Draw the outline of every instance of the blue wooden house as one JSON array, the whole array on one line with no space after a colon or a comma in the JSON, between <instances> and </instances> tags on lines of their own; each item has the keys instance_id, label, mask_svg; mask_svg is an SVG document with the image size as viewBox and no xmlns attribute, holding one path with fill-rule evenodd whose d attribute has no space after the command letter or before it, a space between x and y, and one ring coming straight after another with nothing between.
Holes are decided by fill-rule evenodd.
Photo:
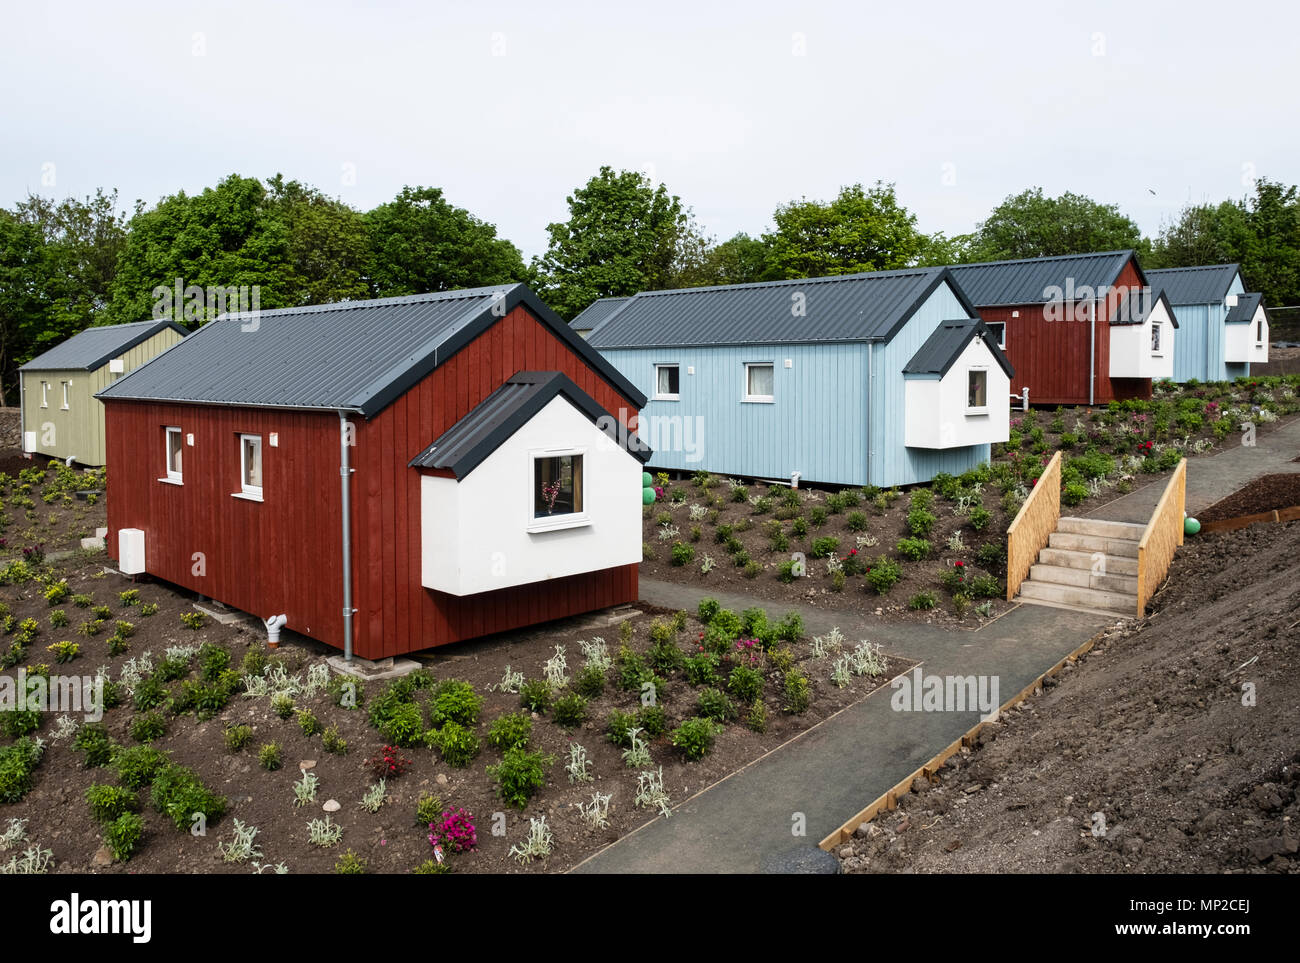
<instances>
[{"instance_id":1,"label":"blue wooden house","mask_svg":"<svg viewBox=\"0 0 1300 963\"><path fill-rule=\"evenodd\" d=\"M938 472L961 473L990 458L990 444L1008 439L1010 364L947 268L935 267L820 278L639 293L593 328L587 341L648 398L637 431L655 451L654 468L685 471L703 470L735 476L841 484L889 486L928 481Z\"/></svg>"},{"instance_id":2,"label":"blue wooden house","mask_svg":"<svg viewBox=\"0 0 1300 963\"><path fill-rule=\"evenodd\" d=\"M1146 276L1152 288L1162 288L1171 305L1179 326L1175 347L1173 381L1182 383L1192 379L1202 381L1222 381L1250 375L1250 363L1268 361L1268 321L1259 293L1247 293L1238 264L1147 270Z\"/></svg>"}]
</instances>

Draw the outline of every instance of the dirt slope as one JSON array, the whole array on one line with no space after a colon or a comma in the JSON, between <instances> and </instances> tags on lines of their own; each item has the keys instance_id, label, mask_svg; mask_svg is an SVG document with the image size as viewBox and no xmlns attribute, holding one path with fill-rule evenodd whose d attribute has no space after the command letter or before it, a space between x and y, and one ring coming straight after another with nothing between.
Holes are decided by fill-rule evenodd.
<instances>
[{"instance_id":1,"label":"dirt slope","mask_svg":"<svg viewBox=\"0 0 1300 963\"><path fill-rule=\"evenodd\" d=\"M940 784L903 798L898 811L883 815L838 850L845 872L1300 872L1297 839L1300 834L1300 641L1300 526L1299 522L1189 538L1146 620L1113 630L1078 666L989 729L981 747L954 757ZM1245 683L1253 683L1256 705L1243 705Z\"/></svg>"}]
</instances>

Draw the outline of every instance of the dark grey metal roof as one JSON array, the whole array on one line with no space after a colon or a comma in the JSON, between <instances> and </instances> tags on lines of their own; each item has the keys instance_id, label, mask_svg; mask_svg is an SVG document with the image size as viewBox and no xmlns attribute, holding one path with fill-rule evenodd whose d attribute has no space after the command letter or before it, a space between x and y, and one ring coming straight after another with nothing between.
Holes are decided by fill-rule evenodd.
<instances>
[{"instance_id":1,"label":"dark grey metal roof","mask_svg":"<svg viewBox=\"0 0 1300 963\"><path fill-rule=\"evenodd\" d=\"M95 326L87 328L21 366L22 371L82 370L93 371L170 326L184 337L188 331L168 318L110 326Z\"/></svg>"},{"instance_id":2,"label":"dark grey metal roof","mask_svg":"<svg viewBox=\"0 0 1300 963\"><path fill-rule=\"evenodd\" d=\"M1181 305L1221 303L1228 293L1233 280L1241 271L1238 263L1229 264L1152 270L1146 273L1151 285L1163 288L1172 305Z\"/></svg>"},{"instance_id":3,"label":"dark grey metal roof","mask_svg":"<svg viewBox=\"0 0 1300 963\"><path fill-rule=\"evenodd\" d=\"M1179 326L1168 298L1163 290L1149 288L1141 289L1127 289L1116 305L1110 316L1109 324L1119 326L1137 324L1144 324L1151 311L1163 301L1166 311L1175 329Z\"/></svg>"},{"instance_id":4,"label":"dark grey metal roof","mask_svg":"<svg viewBox=\"0 0 1300 963\"><path fill-rule=\"evenodd\" d=\"M600 425L601 419L613 417L562 372L520 372L498 388L430 445L408 463L413 467L450 470L458 480L463 479L494 451L557 396L563 397L593 422ZM614 439L642 463L648 462L651 452L633 432L619 431Z\"/></svg>"},{"instance_id":5,"label":"dark grey metal roof","mask_svg":"<svg viewBox=\"0 0 1300 963\"><path fill-rule=\"evenodd\" d=\"M969 299L979 307L1047 303L1053 296L1045 292L1052 287L1067 289L1067 279L1072 279L1074 290L1086 286L1093 289L1114 285L1122 269L1134 256L1132 249L1105 252L977 263L950 266L953 275Z\"/></svg>"},{"instance_id":6,"label":"dark grey metal roof","mask_svg":"<svg viewBox=\"0 0 1300 963\"><path fill-rule=\"evenodd\" d=\"M413 296L231 314L218 318L96 395L101 399L159 400L206 404L352 410L371 417L516 307L523 305L639 409L646 398L522 283L498 288L467 289Z\"/></svg>"},{"instance_id":7,"label":"dark grey metal roof","mask_svg":"<svg viewBox=\"0 0 1300 963\"><path fill-rule=\"evenodd\" d=\"M722 286L638 293L590 333L588 343L600 348L742 344L799 343L834 341L890 340L935 289L953 278L946 268L934 267ZM951 285L964 313L975 312L955 284Z\"/></svg>"},{"instance_id":8,"label":"dark grey metal roof","mask_svg":"<svg viewBox=\"0 0 1300 963\"><path fill-rule=\"evenodd\" d=\"M943 322L936 328L909 361L903 370L904 374L935 374L942 377L975 337L982 339L998 363L1009 377L1014 377L1014 370L1005 355L998 347L998 340L984 322L977 317Z\"/></svg>"},{"instance_id":9,"label":"dark grey metal roof","mask_svg":"<svg viewBox=\"0 0 1300 963\"><path fill-rule=\"evenodd\" d=\"M1225 318L1225 323L1248 323L1253 320L1256 310L1262 302L1262 293L1247 293L1238 296L1237 304L1231 308Z\"/></svg>"},{"instance_id":10,"label":"dark grey metal roof","mask_svg":"<svg viewBox=\"0 0 1300 963\"><path fill-rule=\"evenodd\" d=\"M630 295L626 297L617 297L603 298L594 302L570 322L571 327L577 332L589 331L607 318L630 299Z\"/></svg>"}]
</instances>

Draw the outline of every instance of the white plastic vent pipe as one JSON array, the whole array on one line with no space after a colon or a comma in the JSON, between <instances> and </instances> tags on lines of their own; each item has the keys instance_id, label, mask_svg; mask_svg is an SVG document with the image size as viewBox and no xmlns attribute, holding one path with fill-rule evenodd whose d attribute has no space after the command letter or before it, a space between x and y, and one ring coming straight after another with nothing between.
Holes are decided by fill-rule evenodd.
<instances>
[{"instance_id":1,"label":"white plastic vent pipe","mask_svg":"<svg viewBox=\"0 0 1300 963\"><path fill-rule=\"evenodd\" d=\"M280 631L287 621L287 616L283 613L264 620L267 629L268 637L268 646L272 648L277 647L280 639Z\"/></svg>"}]
</instances>

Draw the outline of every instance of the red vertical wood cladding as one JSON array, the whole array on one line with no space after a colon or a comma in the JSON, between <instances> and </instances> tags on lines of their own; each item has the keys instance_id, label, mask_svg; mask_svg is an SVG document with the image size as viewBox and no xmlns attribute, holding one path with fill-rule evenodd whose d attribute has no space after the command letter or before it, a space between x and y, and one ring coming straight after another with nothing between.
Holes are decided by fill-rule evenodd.
<instances>
[{"instance_id":1,"label":"red vertical wood cladding","mask_svg":"<svg viewBox=\"0 0 1300 963\"><path fill-rule=\"evenodd\" d=\"M978 312L984 321L1006 323L1006 354L1015 371L1011 390L1029 386L1031 404L1087 404L1089 400L1089 354L1094 325L1087 319L1087 308L1071 302L1057 309L1059 316L1070 320L1049 320L1049 309L1042 304L983 307ZM1113 282L1112 291L1098 306L1093 348L1094 368L1093 403L1104 404L1112 400L1151 397L1151 379L1113 379L1109 378L1111 316L1117 309L1116 289L1142 286L1135 264L1131 258Z\"/></svg>"}]
</instances>

